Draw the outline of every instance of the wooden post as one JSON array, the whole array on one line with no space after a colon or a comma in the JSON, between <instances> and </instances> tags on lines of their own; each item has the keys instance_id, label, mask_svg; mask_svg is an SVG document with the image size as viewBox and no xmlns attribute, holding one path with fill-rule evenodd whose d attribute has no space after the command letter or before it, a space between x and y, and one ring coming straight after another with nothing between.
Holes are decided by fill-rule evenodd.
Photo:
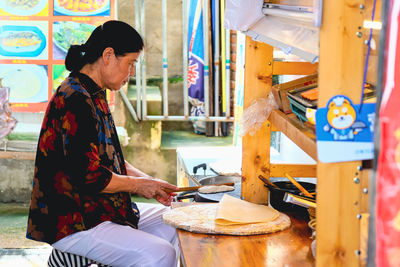
<instances>
[{"instance_id":1,"label":"wooden post","mask_svg":"<svg viewBox=\"0 0 400 267\"><path fill-rule=\"evenodd\" d=\"M369 215L369 180L372 175L372 169L361 170L360 177L360 213L362 216L360 220L360 247L361 255L360 253L361 266L366 266L367 264L368 239Z\"/></svg>"},{"instance_id":2,"label":"wooden post","mask_svg":"<svg viewBox=\"0 0 400 267\"><path fill-rule=\"evenodd\" d=\"M270 144L271 125L267 120L260 129L252 136L248 133L243 138L242 183L242 198L247 201L260 204L264 204L268 203L268 190L263 186L263 182L257 177L261 174L269 177ZM272 82L273 47L261 42L257 42L248 37L246 38L246 58L244 88L244 111L252 104L255 99L266 98L271 90Z\"/></svg>"},{"instance_id":3,"label":"wooden post","mask_svg":"<svg viewBox=\"0 0 400 267\"><path fill-rule=\"evenodd\" d=\"M360 194L361 188L360 183L355 183L355 179L361 179L358 169L362 162L351 162L324 164L318 162L317 171L318 182L317 187L318 192L317 201L317 235L316 266L360 266L360 224L358 215L360 211ZM344 94L351 98L354 104L360 103L364 64L363 55L364 46L362 35L364 12L359 6L365 5L365 1L359 0L348 1L339 0L337 1L324 1L322 18L323 18L320 34L319 88L318 107L325 107L331 97L338 94Z\"/></svg>"}]
</instances>

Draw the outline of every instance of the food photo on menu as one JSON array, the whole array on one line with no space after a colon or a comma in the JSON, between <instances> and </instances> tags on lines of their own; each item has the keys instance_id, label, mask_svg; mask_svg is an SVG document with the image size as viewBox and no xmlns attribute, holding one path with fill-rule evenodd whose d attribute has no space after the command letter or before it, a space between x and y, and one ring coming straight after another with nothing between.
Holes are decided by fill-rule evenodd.
<instances>
[{"instance_id":1,"label":"food photo on menu","mask_svg":"<svg viewBox=\"0 0 400 267\"><path fill-rule=\"evenodd\" d=\"M0 78L2 86L10 88L10 96L9 103L33 103L46 102L48 99L48 83L47 66L43 65L25 64L0 64Z\"/></svg>"},{"instance_id":2,"label":"food photo on menu","mask_svg":"<svg viewBox=\"0 0 400 267\"><path fill-rule=\"evenodd\" d=\"M57 16L110 16L110 0L54 0L54 15Z\"/></svg>"},{"instance_id":3,"label":"food photo on menu","mask_svg":"<svg viewBox=\"0 0 400 267\"><path fill-rule=\"evenodd\" d=\"M68 50L71 45L80 45L86 42L91 33L96 27L95 25L84 23L79 23L71 21L57 21L53 23L53 59L65 59Z\"/></svg>"},{"instance_id":4,"label":"food photo on menu","mask_svg":"<svg viewBox=\"0 0 400 267\"><path fill-rule=\"evenodd\" d=\"M48 23L41 21L30 22L22 21L0 21L0 59L12 59L16 58L23 59L37 59L48 60L48 47L46 37L48 30Z\"/></svg>"},{"instance_id":5,"label":"food photo on menu","mask_svg":"<svg viewBox=\"0 0 400 267\"><path fill-rule=\"evenodd\" d=\"M47 5L48 1L49 0L0 0L0 11L1 15L8 15L6 14L2 14L5 12L9 14L21 16L29 16L36 15L44 10Z\"/></svg>"},{"instance_id":6,"label":"food photo on menu","mask_svg":"<svg viewBox=\"0 0 400 267\"><path fill-rule=\"evenodd\" d=\"M65 65L53 65L53 85L52 92L53 94L56 90L61 84L69 75L70 73L65 67Z\"/></svg>"}]
</instances>

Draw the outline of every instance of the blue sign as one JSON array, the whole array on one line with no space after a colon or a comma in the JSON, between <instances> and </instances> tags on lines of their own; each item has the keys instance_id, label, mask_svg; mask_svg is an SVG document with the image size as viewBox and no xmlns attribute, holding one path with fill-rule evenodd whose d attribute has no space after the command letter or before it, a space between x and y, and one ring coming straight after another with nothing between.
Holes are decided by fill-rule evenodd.
<instances>
[{"instance_id":1,"label":"blue sign","mask_svg":"<svg viewBox=\"0 0 400 267\"><path fill-rule=\"evenodd\" d=\"M356 105L352 103L351 99L344 95L338 95L331 98L328 102L326 108L319 108L316 113L316 124L317 146L318 157L320 161L326 163L335 162L354 161L359 160L372 159L374 155L373 137L375 114L375 103L367 103Z\"/></svg>"}]
</instances>

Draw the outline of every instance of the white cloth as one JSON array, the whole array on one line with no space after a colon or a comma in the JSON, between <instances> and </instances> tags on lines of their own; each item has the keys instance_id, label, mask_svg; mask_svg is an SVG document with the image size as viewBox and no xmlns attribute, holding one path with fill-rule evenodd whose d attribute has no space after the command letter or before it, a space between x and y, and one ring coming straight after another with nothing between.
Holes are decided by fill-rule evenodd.
<instances>
[{"instance_id":1,"label":"white cloth","mask_svg":"<svg viewBox=\"0 0 400 267\"><path fill-rule=\"evenodd\" d=\"M140 213L140 218L137 230L132 227L121 225L108 221L104 222L89 230L75 233L64 238L51 245L60 251L67 252L83 256L101 263L115 267L128 267L132 266L139 267L176 267L179 255L179 250L176 229L166 224L162 221L162 214L170 209L159 204L137 203Z\"/></svg>"}]
</instances>

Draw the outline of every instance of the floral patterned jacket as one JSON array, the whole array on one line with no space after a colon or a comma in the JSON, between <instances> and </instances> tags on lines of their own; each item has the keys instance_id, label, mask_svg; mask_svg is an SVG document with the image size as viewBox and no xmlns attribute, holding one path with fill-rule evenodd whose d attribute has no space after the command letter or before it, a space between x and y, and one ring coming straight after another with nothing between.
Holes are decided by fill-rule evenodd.
<instances>
[{"instance_id":1,"label":"floral patterned jacket","mask_svg":"<svg viewBox=\"0 0 400 267\"><path fill-rule=\"evenodd\" d=\"M136 228L139 218L139 212L135 204L131 202L129 193L118 193L106 194L101 192L109 183L113 172L120 174L126 174L125 163L113 120L107 103L105 91L100 88L86 75L79 73L70 75L57 90L50 101L42 124L37 150L30 207L27 230L27 238L51 244L69 235L79 231L87 230L105 221L111 221Z\"/></svg>"}]
</instances>

